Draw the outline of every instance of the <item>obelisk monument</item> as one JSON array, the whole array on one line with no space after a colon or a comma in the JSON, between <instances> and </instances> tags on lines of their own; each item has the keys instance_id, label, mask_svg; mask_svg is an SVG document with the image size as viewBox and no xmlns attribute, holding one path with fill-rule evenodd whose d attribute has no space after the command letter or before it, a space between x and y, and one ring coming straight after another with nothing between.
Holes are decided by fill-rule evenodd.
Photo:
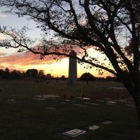
<instances>
[{"instance_id":1,"label":"obelisk monument","mask_svg":"<svg viewBox=\"0 0 140 140\"><path fill-rule=\"evenodd\" d=\"M75 58L77 54L76 53L76 52L72 50L70 53L69 62L69 74L68 81L68 85L72 85L70 86L75 85L77 84L77 63L76 58Z\"/></svg>"}]
</instances>

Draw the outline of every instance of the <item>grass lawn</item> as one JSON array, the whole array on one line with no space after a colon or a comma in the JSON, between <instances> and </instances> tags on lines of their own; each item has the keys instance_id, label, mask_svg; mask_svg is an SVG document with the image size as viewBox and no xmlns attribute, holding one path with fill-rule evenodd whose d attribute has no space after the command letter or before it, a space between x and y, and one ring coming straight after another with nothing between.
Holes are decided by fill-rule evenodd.
<instances>
[{"instance_id":1,"label":"grass lawn","mask_svg":"<svg viewBox=\"0 0 140 140\"><path fill-rule=\"evenodd\" d=\"M135 107L133 107L133 103L127 91L114 87L123 87L121 83L109 82L90 82L88 86L83 82L78 82L78 85L73 87L69 87L66 85L66 81L53 81L49 83L45 81L40 82L32 81L8 81L0 80L0 88L3 90L0 94L0 140L72 140L70 139L79 140L140 140L140 132L136 128L137 119L135 109ZM74 138L69 137L64 135L63 133L70 130L75 129L75 128L80 129L87 132L83 134ZM97 125L101 127L93 131L87 128L92 125ZM55 95L60 96L55 98L45 98L41 95ZM121 98L122 92L125 94L125 103L117 100ZM90 98L90 100L86 100L78 98L76 98L81 96L81 92L84 93L84 98ZM111 104L107 104L108 100L117 101L117 103ZM101 124L105 121L112 121L112 124ZM70 98L70 94L74 94L74 98L71 102ZM66 100L63 99L62 94L66 92ZM40 95L40 98L35 98L35 95ZM100 102L96 100L102 100L105 102ZM95 105L89 103L94 103L95 103L100 105ZM127 106L128 102L131 106ZM85 104L88 102L89 104Z\"/></svg>"}]
</instances>

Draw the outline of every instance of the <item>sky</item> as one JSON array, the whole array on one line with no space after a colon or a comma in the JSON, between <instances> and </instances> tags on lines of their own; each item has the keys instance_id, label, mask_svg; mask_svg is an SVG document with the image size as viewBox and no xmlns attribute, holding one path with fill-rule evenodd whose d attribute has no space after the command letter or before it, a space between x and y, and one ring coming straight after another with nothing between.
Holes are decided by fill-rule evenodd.
<instances>
[{"instance_id":1,"label":"sky","mask_svg":"<svg viewBox=\"0 0 140 140\"><path fill-rule=\"evenodd\" d=\"M11 70L16 70L25 71L28 69L32 69L32 68L40 70L42 70L46 73L44 74L50 74L55 77L60 77L63 75L66 77L68 77L68 72L69 60L68 58L64 58L58 61L54 60L53 57L49 56L45 57L43 60L39 59L39 56L31 53L32 52L26 52L20 53L15 49L10 48L8 49L4 48L0 48L0 69L3 69L8 68ZM0 12L0 25L5 26L11 26L15 28L20 28L26 25L27 25L32 28L32 32L31 30L28 35L33 38L40 38L41 34L41 32L40 30L35 28L36 26L36 24L32 21L25 18L18 18L17 16L11 15L7 15L3 13L2 12L3 9L1 9ZM83 73L88 72L89 72L95 76L98 77L105 77L110 74L106 73L103 75L98 75L98 70L97 72L95 68L87 69L85 69L83 65L77 64L77 74L79 78ZM5 38L5 36L1 34L0 35L0 40ZM99 56L101 54L96 53L95 55Z\"/></svg>"}]
</instances>

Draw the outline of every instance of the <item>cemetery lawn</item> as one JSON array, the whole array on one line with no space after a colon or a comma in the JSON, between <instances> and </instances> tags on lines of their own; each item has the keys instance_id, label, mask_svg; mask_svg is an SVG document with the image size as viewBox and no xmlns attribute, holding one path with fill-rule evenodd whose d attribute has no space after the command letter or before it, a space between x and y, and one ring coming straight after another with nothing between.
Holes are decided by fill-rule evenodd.
<instances>
[{"instance_id":1,"label":"cemetery lawn","mask_svg":"<svg viewBox=\"0 0 140 140\"><path fill-rule=\"evenodd\" d=\"M30 81L26 81L10 80L12 81L5 80L1 80L0 83L1 92L0 95L0 140L72 140L70 139L79 140L140 140L140 131L136 129L137 118L135 109L133 101L129 96L126 90L123 90L123 86L121 83L113 82L89 82L89 85L87 85L83 82L78 82L78 85L73 87L69 87L66 85L67 81L53 81L49 82L45 81L38 81L34 80ZM63 134L63 133L76 128L87 132L74 138L72 138ZM100 127L95 130L89 130L88 127L93 125L97 125ZM101 124L105 121L110 121L113 123L107 124ZM56 97L47 98L48 95L56 95ZM70 95L74 95L74 99L71 102ZM81 92L84 93L84 99L81 99ZM66 93L66 99L63 99L62 94ZM125 100L121 100L123 93Z\"/></svg>"}]
</instances>

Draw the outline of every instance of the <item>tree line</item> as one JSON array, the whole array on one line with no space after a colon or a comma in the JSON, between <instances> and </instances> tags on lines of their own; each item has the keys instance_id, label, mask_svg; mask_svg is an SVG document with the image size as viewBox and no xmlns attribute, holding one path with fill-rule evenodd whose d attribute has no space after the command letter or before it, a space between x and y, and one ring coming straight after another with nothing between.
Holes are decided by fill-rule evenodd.
<instances>
[{"instance_id":1,"label":"tree line","mask_svg":"<svg viewBox=\"0 0 140 140\"><path fill-rule=\"evenodd\" d=\"M46 79L44 78L49 79L54 77L50 74L45 74L43 70L31 69L29 69L24 72L23 72L19 70L11 70L8 68L4 68L6 69L0 69L0 78L3 79L16 79L14 80L18 79L31 78L35 78Z\"/></svg>"},{"instance_id":2,"label":"tree line","mask_svg":"<svg viewBox=\"0 0 140 140\"><path fill-rule=\"evenodd\" d=\"M18 80L20 80L28 78L35 79L33 78L40 79L47 79L51 80L49 79L59 80L57 79L62 80L67 80L68 78L63 75L59 77L55 77L49 73L47 74L45 74L43 70L39 70L32 68L34 69L28 69L25 71L15 70L11 70L8 68L4 68L6 69L0 69L0 78L3 79ZM104 78L105 77L96 77L90 73L88 72L83 73L78 79L77 77L77 80L84 81L88 84L89 81L119 81L118 78L114 77L108 76Z\"/></svg>"}]
</instances>

